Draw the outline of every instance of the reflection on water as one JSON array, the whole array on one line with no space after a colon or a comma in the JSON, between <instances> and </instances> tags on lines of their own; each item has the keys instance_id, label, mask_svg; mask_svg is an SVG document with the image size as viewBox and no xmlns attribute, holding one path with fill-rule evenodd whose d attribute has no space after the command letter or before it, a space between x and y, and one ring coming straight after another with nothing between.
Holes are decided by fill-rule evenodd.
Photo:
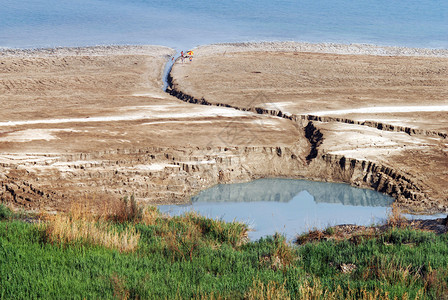
<instances>
[{"instance_id":1,"label":"reflection on water","mask_svg":"<svg viewBox=\"0 0 448 300\"><path fill-rule=\"evenodd\" d=\"M251 182L236 184L218 185L201 192L196 196L192 197L192 203L188 205L169 205L159 206L159 209L172 215L177 215L193 209L206 217L219 218L228 221L236 220L248 223L254 230L248 235L252 240L279 232L284 234L290 239L294 238L296 234L315 228L323 228L330 225L345 224L352 224L367 225L380 222L386 218L389 205L393 202L392 198L374 191L355 188L345 184L326 183L301 180L279 179L262 179Z\"/></svg>"},{"instance_id":2,"label":"reflection on water","mask_svg":"<svg viewBox=\"0 0 448 300\"><path fill-rule=\"evenodd\" d=\"M197 196L192 197L192 202L256 202L265 201L288 202L301 192L306 191L314 197L314 201L318 203L339 203L344 205L359 206L388 206L393 202L392 198L371 190L355 188L345 184L318 182L303 180L279 179L260 179L248 183L230 184L221 184L200 192Z\"/></svg>"}]
</instances>

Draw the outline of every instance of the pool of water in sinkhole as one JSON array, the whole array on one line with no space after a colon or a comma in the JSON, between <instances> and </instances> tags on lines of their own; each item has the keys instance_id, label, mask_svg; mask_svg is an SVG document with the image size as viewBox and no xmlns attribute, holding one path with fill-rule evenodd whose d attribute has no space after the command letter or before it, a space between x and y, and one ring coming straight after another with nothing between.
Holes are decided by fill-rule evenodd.
<instances>
[{"instance_id":1,"label":"pool of water in sinkhole","mask_svg":"<svg viewBox=\"0 0 448 300\"><path fill-rule=\"evenodd\" d=\"M232 184L219 184L200 192L191 198L191 203L184 205L159 205L159 210L170 215L179 215L192 210L206 217L222 219L229 222L234 220L247 223L251 229L248 236L252 240L256 240L261 237L278 233L284 234L289 240L294 239L296 235L312 229L323 229L327 227L342 224L372 225L384 222L387 216L394 199L376 191L356 188L346 184L287 179L259 179L252 182Z\"/></svg>"}]
</instances>

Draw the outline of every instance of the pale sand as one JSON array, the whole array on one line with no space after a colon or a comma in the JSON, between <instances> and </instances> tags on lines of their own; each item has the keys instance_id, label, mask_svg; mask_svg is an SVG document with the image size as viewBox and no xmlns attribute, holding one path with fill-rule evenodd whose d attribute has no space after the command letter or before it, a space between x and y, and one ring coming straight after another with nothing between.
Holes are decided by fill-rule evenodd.
<instances>
[{"instance_id":1,"label":"pale sand","mask_svg":"<svg viewBox=\"0 0 448 300\"><path fill-rule=\"evenodd\" d=\"M48 141L53 140L58 138L54 135L59 132L80 132L72 129L26 129L28 130L16 131L8 134L4 136L0 137L0 142L27 142L37 140L43 140Z\"/></svg>"},{"instance_id":2,"label":"pale sand","mask_svg":"<svg viewBox=\"0 0 448 300\"><path fill-rule=\"evenodd\" d=\"M217 103L246 108L260 107L292 115L325 115L332 112L358 120L369 113L377 115L368 117L369 120L383 119L380 114L387 113L404 124L408 124L408 119L413 118L411 127L448 133L448 118L445 110L448 105L448 50L414 49L400 48L402 56L381 56L373 54L395 54L398 50L392 47L379 47L367 45L331 45L289 43L259 43L215 45L200 47L196 50L195 62L183 64L176 63L172 72L174 86L186 94L205 99L211 103ZM342 53L363 53L363 55L349 55L333 54ZM344 51L328 51L338 49Z\"/></svg>"},{"instance_id":3,"label":"pale sand","mask_svg":"<svg viewBox=\"0 0 448 300\"><path fill-rule=\"evenodd\" d=\"M141 107L140 111L133 114L120 116L121 115L98 117L72 118L62 119L52 119L32 120L16 121L0 122L0 127L8 127L28 125L49 124L81 123L113 122L132 121L155 119L166 119L171 118L182 119L186 119L187 123L190 118L219 117L235 117L252 116L253 114L249 112L239 111L231 108L211 107L206 109L204 108L192 108L195 110L191 112L178 112L174 111L183 108L172 104L171 106L158 106L153 109L152 107ZM120 108L126 112L127 108ZM160 113L160 111L164 111L167 113Z\"/></svg>"},{"instance_id":4,"label":"pale sand","mask_svg":"<svg viewBox=\"0 0 448 300\"><path fill-rule=\"evenodd\" d=\"M134 93L133 96L140 97L148 97L152 98L165 99L169 98L166 94L161 92L160 94L156 93Z\"/></svg>"}]
</instances>

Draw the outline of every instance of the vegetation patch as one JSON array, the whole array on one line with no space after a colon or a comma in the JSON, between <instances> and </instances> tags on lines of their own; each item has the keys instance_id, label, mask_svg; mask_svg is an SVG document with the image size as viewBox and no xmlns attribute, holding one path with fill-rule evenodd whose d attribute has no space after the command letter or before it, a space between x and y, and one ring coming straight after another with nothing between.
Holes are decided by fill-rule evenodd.
<instances>
[{"instance_id":1,"label":"vegetation patch","mask_svg":"<svg viewBox=\"0 0 448 300\"><path fill-rule=\"evenodd\" d=\"M163 216L155 207L130 209L133 205L131 199L104 213L94 215L83 205L75 204L67 215L39 216L39 222L25 222L8 209L9 215L0 222L0 298L26 299L31 298L57 299L64 298L159 299L444 299L448 293L448 236L399 226L379 231L366 231L361 235L342 236L337 227L314 234L315 239L302 238L305 242L300 245L290 243L281 235L270 236L251 243L247 238L247 226L240 223L208 219L195 213L174 217Z\"/></svg>"}]
</instances>

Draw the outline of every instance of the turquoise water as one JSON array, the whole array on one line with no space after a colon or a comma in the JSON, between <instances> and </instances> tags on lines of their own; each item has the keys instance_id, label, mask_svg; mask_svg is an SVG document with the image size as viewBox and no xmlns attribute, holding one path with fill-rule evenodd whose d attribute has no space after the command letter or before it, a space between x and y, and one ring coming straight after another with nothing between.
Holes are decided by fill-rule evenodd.
<instances>
[{"instance_id":1,"label":"turquoise water","mask_svg":"<svg viewBox=\"0 0 448 300\"><path fill-rule=\"evenodd\" d=\"M370 225L383 222L386 218L393 199L375 191L355 188L345 184L329 183L287 179L261 179L247 183L218 185L200 192L197 196L193 197L191 205L163 205L158 208L163 212L172 215L178 215L190 210L194 210L205 216L230 221L237 220L249 224L254 230L249 233L249 237L253 240L278 232L286 235L288 239L292 239L298 234L314 228L325 228L330 225L347 224Z\"/></svg>"},{"instance_id":2,"label":"turquoise water","mask_svg":"<svg viewBox=\"0 0 448 300\"><path fill-rule=\"evenodd\" d=\"M234 0L220 1L198 0L182 1L176 0L160 1L138 0L32 0L24 1L0 0L0 47L15 47L24 48L66 46L80 46L104 44L155 44L168 46L177 49L187 49L199 45L220 42L232 42L274 40L286 40L316 42L360 43L433 48L448 48L448 1L444 0L392 0L295 0L272 1L262 0Z\"/></svg>"}]
</instances>

